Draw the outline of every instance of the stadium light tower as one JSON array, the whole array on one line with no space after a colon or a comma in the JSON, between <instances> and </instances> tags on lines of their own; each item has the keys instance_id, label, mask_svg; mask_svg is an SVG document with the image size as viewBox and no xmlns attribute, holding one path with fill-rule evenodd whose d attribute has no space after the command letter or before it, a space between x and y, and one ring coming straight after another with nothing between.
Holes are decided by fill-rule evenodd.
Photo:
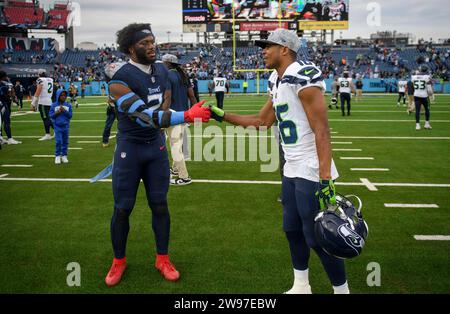
<instances>
[{"instance_id":1,"label":"stadium light tower","mask_svg":"<svg viewBox=\"0 0 450 314\"><path fill-rule=\"evenodd\" d=\"M170 43L170 37L171 31L167 31L168 41L166 42Z\"/></svg>"}]
</instances>

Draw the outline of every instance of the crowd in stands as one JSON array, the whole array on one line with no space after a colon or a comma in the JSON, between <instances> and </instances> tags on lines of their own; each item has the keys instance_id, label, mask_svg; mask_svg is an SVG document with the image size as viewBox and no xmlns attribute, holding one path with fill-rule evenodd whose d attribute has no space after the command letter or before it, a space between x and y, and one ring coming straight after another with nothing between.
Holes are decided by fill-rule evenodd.
<instances>
[{"instance_id":1,"label":"crowd in stands","mask_svg":"<svg viewBox=\"0 0 450 314\"><path fill-rule=\"evenodd\" d=\"M53 71L51 74L55 81L64 82L84 82L88 83L94 81L101 81L105 80L104 68L107 64L120 61L126 60L126 57L112 48L107 48L96 51L82 51L77 49L73 50L66 50L61 57L62 62L58 62L54 64ZM74 62L66 62L71 59ZM79 59L84 56L84 59Z\"/></svg>"},{"instance_id":2,"label":"crowd in stands","mask_svg":"<svg viewBox=\"0 0 450 314\"><path fill-rule=\"evenodd\" d=\"M431 44L405 48L392 48L374 44L367 48L351 48L320 46L302 47L299 53L299 59L310 60L321 68L325 78L332 78L339 75L345 70L351 70L354 78L377 78L382 79L406 77L418 69L421 64L428 64L436 80L449 80L450 52L449 47L436 47ZM18 51L14 52L8 51L0 52L0 63L53 64L53 70L51 74L56 81L63 82L82 81L87 82L104 80L104 68L107 63L127 60L125 56L114 48L105 48L94 51L77 50L67 50L58 55L55 51ZM208 45L194 50L178 49L176 53L189 72L196 75L199 80L209 80L220 74L225 76L229 79L255 79L257 74L252 71L246 72L233 71L233 50L230 46L225 48ZM260 47L237 47L235 58L235 69L240 70L261 69L265 68ZM266 79L270 76L270 72L260 71L260 78ZM161 49L159 55L169 52L174 52Z\"/></svg>"}]
</instances>

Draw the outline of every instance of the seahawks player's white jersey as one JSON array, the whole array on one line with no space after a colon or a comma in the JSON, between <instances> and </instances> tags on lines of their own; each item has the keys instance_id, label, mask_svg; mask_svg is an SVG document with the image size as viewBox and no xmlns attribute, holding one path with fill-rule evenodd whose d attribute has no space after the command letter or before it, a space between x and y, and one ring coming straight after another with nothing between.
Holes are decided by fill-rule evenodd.
<instances>
[{"instance_id":1,"label":"seahawks player's white jersey","mask_svg":"<svg viewBox=\"0 0 450 314\"><path fill-rule=\"evenodd\" d=\"M313 63L299 61L291 64L286 70L282 78L279 78L276 70L270 75L268 90L272 99L273 105L278 122L278 126L280 133L281 141L286 161L284 168L284 176L290 178L302 178L319 183L319 161L316 147L315 136L311 128L306 114L298 95L299 91L314 86L319 88L324 92L326 87L322 77L322 73ZM333 160L332 162L331 173L333 180L339 176Z\"/></svg>"},{"instance_id":2,"label":"seahawks player's white jersey","mask_svg":"<svg viewBox=\"0 0 450 314\"><path fill-rule=\"evenodd\" d=\"M429 96L428 93L427 85L431 79L430 75L423 74L421 75L413 75L411 79L412 82L414 86L414 97L426 98Z\"/></svg>"},{"instance_id":3,"label":"seahawks player's white jersey","mask_svg":"<svg viewBox=\"0 0 450 314\"><path fill-rule=\"evenodd\" d=\"M226 85L227 79L222 77L216 77L213 79L215 88L215 92L226 92Z\"/></svg>"},{"instance_id":4,"label":"seahawks player's white jersey","mask_svg":"<svg viewBox=\"0 0 450 314\"><path fill-rule=\"evenodd\" d=\"M402 80L398 82L398 92L401 93L405 93L406 91L407 81Z\"/></svg>"},{"instance_id":5,"label":"seahawks player's white jersey","mask_svg":"<svg viewBox=\"0 0 450 314\"><path fill-rule=\"evenodd\" d=\"M37 81L38 86L42 86L41 94L40 95L38 100L38 104L41 105L47 106L51 106L52 102L52 98L54 85L53 80L52 78L40 77Z\"/></svg>"},{"instance_id":6,"label":"seahawks player's white jersey","mask_svg":"<svg viewBox=\"0 0 450 314\"><path fill-rule=\"evenodd\" d=\"M342 93L346 93L351 94L351 92L352 78L346 78L342 77L338 79L339 91L342 95Z\"/></svg>"}]
</instances>

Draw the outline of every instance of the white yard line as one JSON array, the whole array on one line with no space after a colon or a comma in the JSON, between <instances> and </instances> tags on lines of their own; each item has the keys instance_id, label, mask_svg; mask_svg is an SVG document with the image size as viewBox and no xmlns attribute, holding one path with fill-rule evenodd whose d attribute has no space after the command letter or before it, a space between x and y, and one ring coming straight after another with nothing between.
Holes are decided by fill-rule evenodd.
<instances>
[{"instance_id":1,"label":"white yard line","mask_svg":"<svg viewBox=\"0 0 450 314\"><path fill-rule=\"evenodd\" d=\"M450 137L396 137L368 136L333 136L334 139L364 139L373 140L377 139L382 140L450 140Z\"/></svg>"},{"instance_id":2,"label":"white yard line","mask_svg":"<svg viewBox=\"0 0 450 314\"><path fill-rule=\"evenodd\" d=\"M26 139L38 139L42 137L43 136L14 136L15 138ZM81 138L79 139L88 138L102 138L102 136L69 136L69 138Z\"/></svg>"},{"instance_id":3,"label":"white yard line","mask_svg":"<svg viewBox=\"0 0 450 314\"><path fill-rule=\"evenodd\" d=\"M335 151L348 152L360 152L363 150L361 149L346 149L336 148L331 150Z\"/></svg>"},{"instance_id":4,"label":"white yard line","mask_svg":"<svg viewBox=\"0 0 450 314\"><path fill-rule=\"evenodd\" d=\"M105 120L103 119L101 120L71 120L71 123L84 123L101 122L105 122ZM26 120L20 121L20 120L18 121L14 121L14 123L42 123L42 120Z\"/></svg>"},{"instance_id":5,"label":"white yard line","mask_svg":"<svg viewBox=\"0 0 450 314\"><path fill-rule=\"evenodd\" d=\"M352 168L349 170L354 171L368 171L385 172L390 171L390 169L386 168Z\"/></svg>"},{"instance_id":6,"label":"white yard line","mask_svg":"<svg viewBox=\"0 0 450 314\"><path fill-rule=\"evenodd\" d=\"M376 158L372 157L340 157L341 160L373 160Z\"/></svg>"},{"instance_id":7,"label":"white yard line","mask_svg":"<svg viewBox=\"0 0 450 314\"><path fill-rule=\"evenodd\" d=\"M450 241L450 235L414 235L414 239L416 240L423 241Z\"/></svg>"},{"instance_id":8,"label":"white yard line","mask_svg":"<svg viewBox=\"0 0 450 314\"><path fill-rule=\"evenodd\" d=\"M436 204L408 204L390 203L386 203L383 205L387 208L438 208L440 207Z\"/></svg>"},{"instance_id":9,"label":"white yard line","mask_svg":"<svg viewBox=\"0 0 450 314\"><path fill-rule=\"evenodd\" d=\"M450 140L450 137L392 137L370 136L333 136L332 139L344 139L379 140L446 140L444 141ZM205 138L210 138L215 137L222 138L224 137L229 138L234 137L238 138L247 137L263 137L264 135L257 136L251 135L252 136L246 135L247 136L237 135L218 135L211 136L213 135L208 136L202 135L203 136L196 135L192 135L189 137L198 138L200 137ZM38 139L43 136L22 136L14 136L15 138L24 139ZM70 136L70 138L102 138L102 136L87 136L80 135L76 136ZM343 145L352 145L354 142L336 142L334 141L330 144ZM265 135L265 137L272 137L272 135Z\"/></svg>"},{"instance_id":10,"label":"white yard line","mask_svg":"<svg viewBox=\"0 0 450 314\"><path fill-rule=\"evenodd\" d=\"M72 150L83 150L83 148L75 147L70 147L67 149Z\"/></svg>"},{"instance_id":11,"label":"white yard line","mask_svg":"<svg viewBox=\"0 0 450 314\"><path fill-rule=\"evenodd\" d=\"M377 191L377 186L402 187L426 187L433 188L431 187L441 188L450 188L450 184L417 183L377 183L371 182L367 179L363 178L360 182L336 182L336 185L341 186L363 186L367 188L372 191ZM90 182L90 179L76 178L23 178L1 177L0 175L0 181L7 181L30 182ZM243 184L266 185L279 185L282 183L278 181L264 181L242 180L207 180L200 179L192 181L195 183L222 184ZM99 181L102 182L112 182L111 178Z\"/></svg>"},{"instance_id":12,"label":"white yard line","mask_svg":"<svg viewBox=\"0 0 450 314\"><path fill-rule=\"evenodd\" d=\"M33 158L53 158L56 156L54 155L32 155Z\"/></svg>"},{"instance_id":13,"label":"white yard line","mask_svg":"<svg viewBox=\"0 0 450 314\"><path fill-rule=\"evenodd\" d=\"M406 120L402 119L396 120L390 120L384 119L380 120L376 119L329 119L330 122L377 122L377 123L382 122L386 122L405 123L415 123L415 121L411 119ZM450 120L431 120L431 122L436 123L450 123Z\"/></svg>"},{"instance_id":14,"label":"white yard line","mask_svg":"<svg viewBox=\"0 0 450 314\"><path fill-rule=\"evenodd\" d=\"M10 175L8 174L1 174L0 176L0 180L2 178L4 178L6 177Z\"/></svg>"},{"instance_id":15,"label":"white yard line","mask_svg":"<svg viewBox=\"0 0 450 314\"><path fill-rule=\"evenodd\" d=\"M32 165L1 165L1 167L6 168L30 168L34 166Z\"/></svg>"}]
</instances>

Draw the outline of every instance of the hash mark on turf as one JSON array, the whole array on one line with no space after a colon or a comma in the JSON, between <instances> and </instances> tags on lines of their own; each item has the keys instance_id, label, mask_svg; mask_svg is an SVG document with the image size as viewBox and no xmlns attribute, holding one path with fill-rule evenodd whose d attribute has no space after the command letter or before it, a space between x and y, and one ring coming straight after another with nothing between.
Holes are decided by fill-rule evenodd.
<instances>
[{"instance_id":1,"label":"hash mark on turf","mask_svg":"<svg viewBox=\"0 0 450 314\"><path fill-rule=\"evenodd\" d=\"M381 171L386 172L391 170L387 168L386 168L351 168L351 171Z\"/></svg>"},{"instance_id":2,"label":"hash mark on turf","mask_svg":"<svg viewBox=\"0 0 450 314\"><path fill-rule=\"evenodd\" d=\"M361 178L360 181L367 187L369 191L378 191L378 190L374 184L370 182L367 178Z\"/></svg>"},{"instance_id":3,"label":"hash mark on turf","mask_svg":"<svg viewBox=\"0 0 450 314\"><path fill-rule=\"evenodd\" d=\"M424 241L450 241L450 236L448 235L414 235L415 240Z\"/></svg>"},{"instance_id":4,"label":"hash mark on turf","mask_svg":"<svg viewBox=\"0 0 450 314\"><path fill-rule=\"evenodd\" d=\"M436 204L405 204L385 203L384 206L388 208L438 208L440 207Z\"/></svg>"}]
</instances>

